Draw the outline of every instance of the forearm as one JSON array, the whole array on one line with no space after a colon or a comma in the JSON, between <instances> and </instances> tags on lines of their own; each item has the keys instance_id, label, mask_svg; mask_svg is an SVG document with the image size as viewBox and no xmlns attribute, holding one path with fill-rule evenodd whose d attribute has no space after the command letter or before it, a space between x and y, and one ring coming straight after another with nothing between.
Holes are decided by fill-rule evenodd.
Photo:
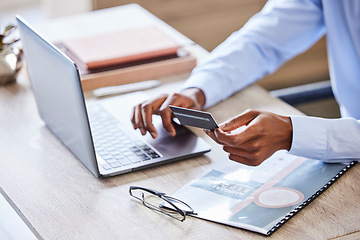
<instances>
[{"instance_id":1,"label":"forearm","mask_svg":"<svg viewBox=\"0 0 360 240\"><path fill-rule=\"evenodd\" d=\"M269 1L261 12L253 17L242 29L234 33L213 51L202 65L197 66L188 80L185 84L183 88L194 87L202 89L206 96L205 109L217 103L266 75L274 71L287 60L304 51L321 37L325 33L322 16L321 4L317 4L318 1L304 1Z\"/></svg>"}]
</instances>

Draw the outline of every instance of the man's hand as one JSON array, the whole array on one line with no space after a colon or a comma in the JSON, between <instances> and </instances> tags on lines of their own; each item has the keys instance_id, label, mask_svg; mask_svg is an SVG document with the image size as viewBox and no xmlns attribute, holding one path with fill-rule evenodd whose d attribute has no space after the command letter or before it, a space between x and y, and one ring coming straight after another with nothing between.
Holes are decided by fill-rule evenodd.
<instances>
[{"instance_id":1,"label":"man's hand","mask_svg":"<svg viewBox=\"0 0 360 240\"><path fill-rule=\"evenodd\" d=\"M282 149L290 150L292 139L292 124L289 117L282 116L268 112L248 110L238 116L231 119L220 125L219 129L215 129L215 131L206 130L205 132L214 140L223 146L224 151L229 152L229 159L233 160L237 162L252 166L258 166L275 152Z\"/></svg>"},{"instance_id":2,"label":"man's hand","mask_svg":"<svg viewBox=\"0 0 360 240\"><path fill-rule=\"evenodd\" d=\"M154 126L152 122L152 115L156 114L161 116L163 125L165 129L169 134L171 136L175 136L176 132L174 127L171 122L173 117L172 112L168 106L171 105L199 110L205 103L205 96L201 89L195 88L190 88L184 90L179 93L175 93L170 95L164 94L152 99L146 101L138 105L133 108L133 114L131 120L134 129L139 129L144 136L148 131L154 139L157 137L157 131Z\"/></svg>"}]
</instances>

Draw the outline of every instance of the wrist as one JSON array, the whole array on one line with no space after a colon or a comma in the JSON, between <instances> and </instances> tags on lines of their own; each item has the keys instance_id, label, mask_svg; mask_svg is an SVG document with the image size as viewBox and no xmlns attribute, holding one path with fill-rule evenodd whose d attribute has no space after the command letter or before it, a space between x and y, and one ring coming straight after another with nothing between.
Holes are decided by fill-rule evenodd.
<instances>
[{"instance_id":1,"label":"wrist","mask_svg":"<svg viewBox=\"0 0 360 240\"><path fill-rule=\"evenodd\" d=\"M197 88L189 88L182 90L180 93L190 98L195 102L199 109L203 109L202 108L205 104L206 100L204 92L201 89Z\"/></svg>"}]
</instances>

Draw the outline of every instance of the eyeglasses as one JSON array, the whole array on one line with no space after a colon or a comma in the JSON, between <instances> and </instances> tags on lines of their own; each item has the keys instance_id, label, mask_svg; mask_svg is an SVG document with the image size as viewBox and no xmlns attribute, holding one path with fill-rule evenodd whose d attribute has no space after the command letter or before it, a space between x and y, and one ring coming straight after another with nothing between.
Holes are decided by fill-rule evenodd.
<instances>
[{"instance_id":1,"label":"eyeglasses","mask_svg":"<svg viewBox=\"0 0 360 240\"><path fill-rule=\"evenodd\" d=\"M193 210L189 205L182 201L178 199L168 196L164 193L151 189L135 186L130 186L129 191L130 195L135 198L141 201L143 205L151 209L169 216L173 218L182 222L184 221L187 215L196 215Z\"/></svg>"}]
</instances>

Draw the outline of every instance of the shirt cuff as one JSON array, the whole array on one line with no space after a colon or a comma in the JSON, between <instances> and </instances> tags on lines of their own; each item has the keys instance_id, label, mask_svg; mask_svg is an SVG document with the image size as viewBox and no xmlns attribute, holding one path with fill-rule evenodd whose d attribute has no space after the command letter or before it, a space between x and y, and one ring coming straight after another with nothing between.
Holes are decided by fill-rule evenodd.
<instances>
[{"instance_id":1,"label":"shirt cuff","mask_svg":"<svg viewBox=\"0 0 360 240\"><path fill-rule=\"evenodd\" d=\"M326 154L327 150L327 133L326 124L324 124L323 119L314 117L302 116L290 116L293 128L292 145L288 153L295 155L314 159L323 160Z\"/></svg>"}]
</instances>

